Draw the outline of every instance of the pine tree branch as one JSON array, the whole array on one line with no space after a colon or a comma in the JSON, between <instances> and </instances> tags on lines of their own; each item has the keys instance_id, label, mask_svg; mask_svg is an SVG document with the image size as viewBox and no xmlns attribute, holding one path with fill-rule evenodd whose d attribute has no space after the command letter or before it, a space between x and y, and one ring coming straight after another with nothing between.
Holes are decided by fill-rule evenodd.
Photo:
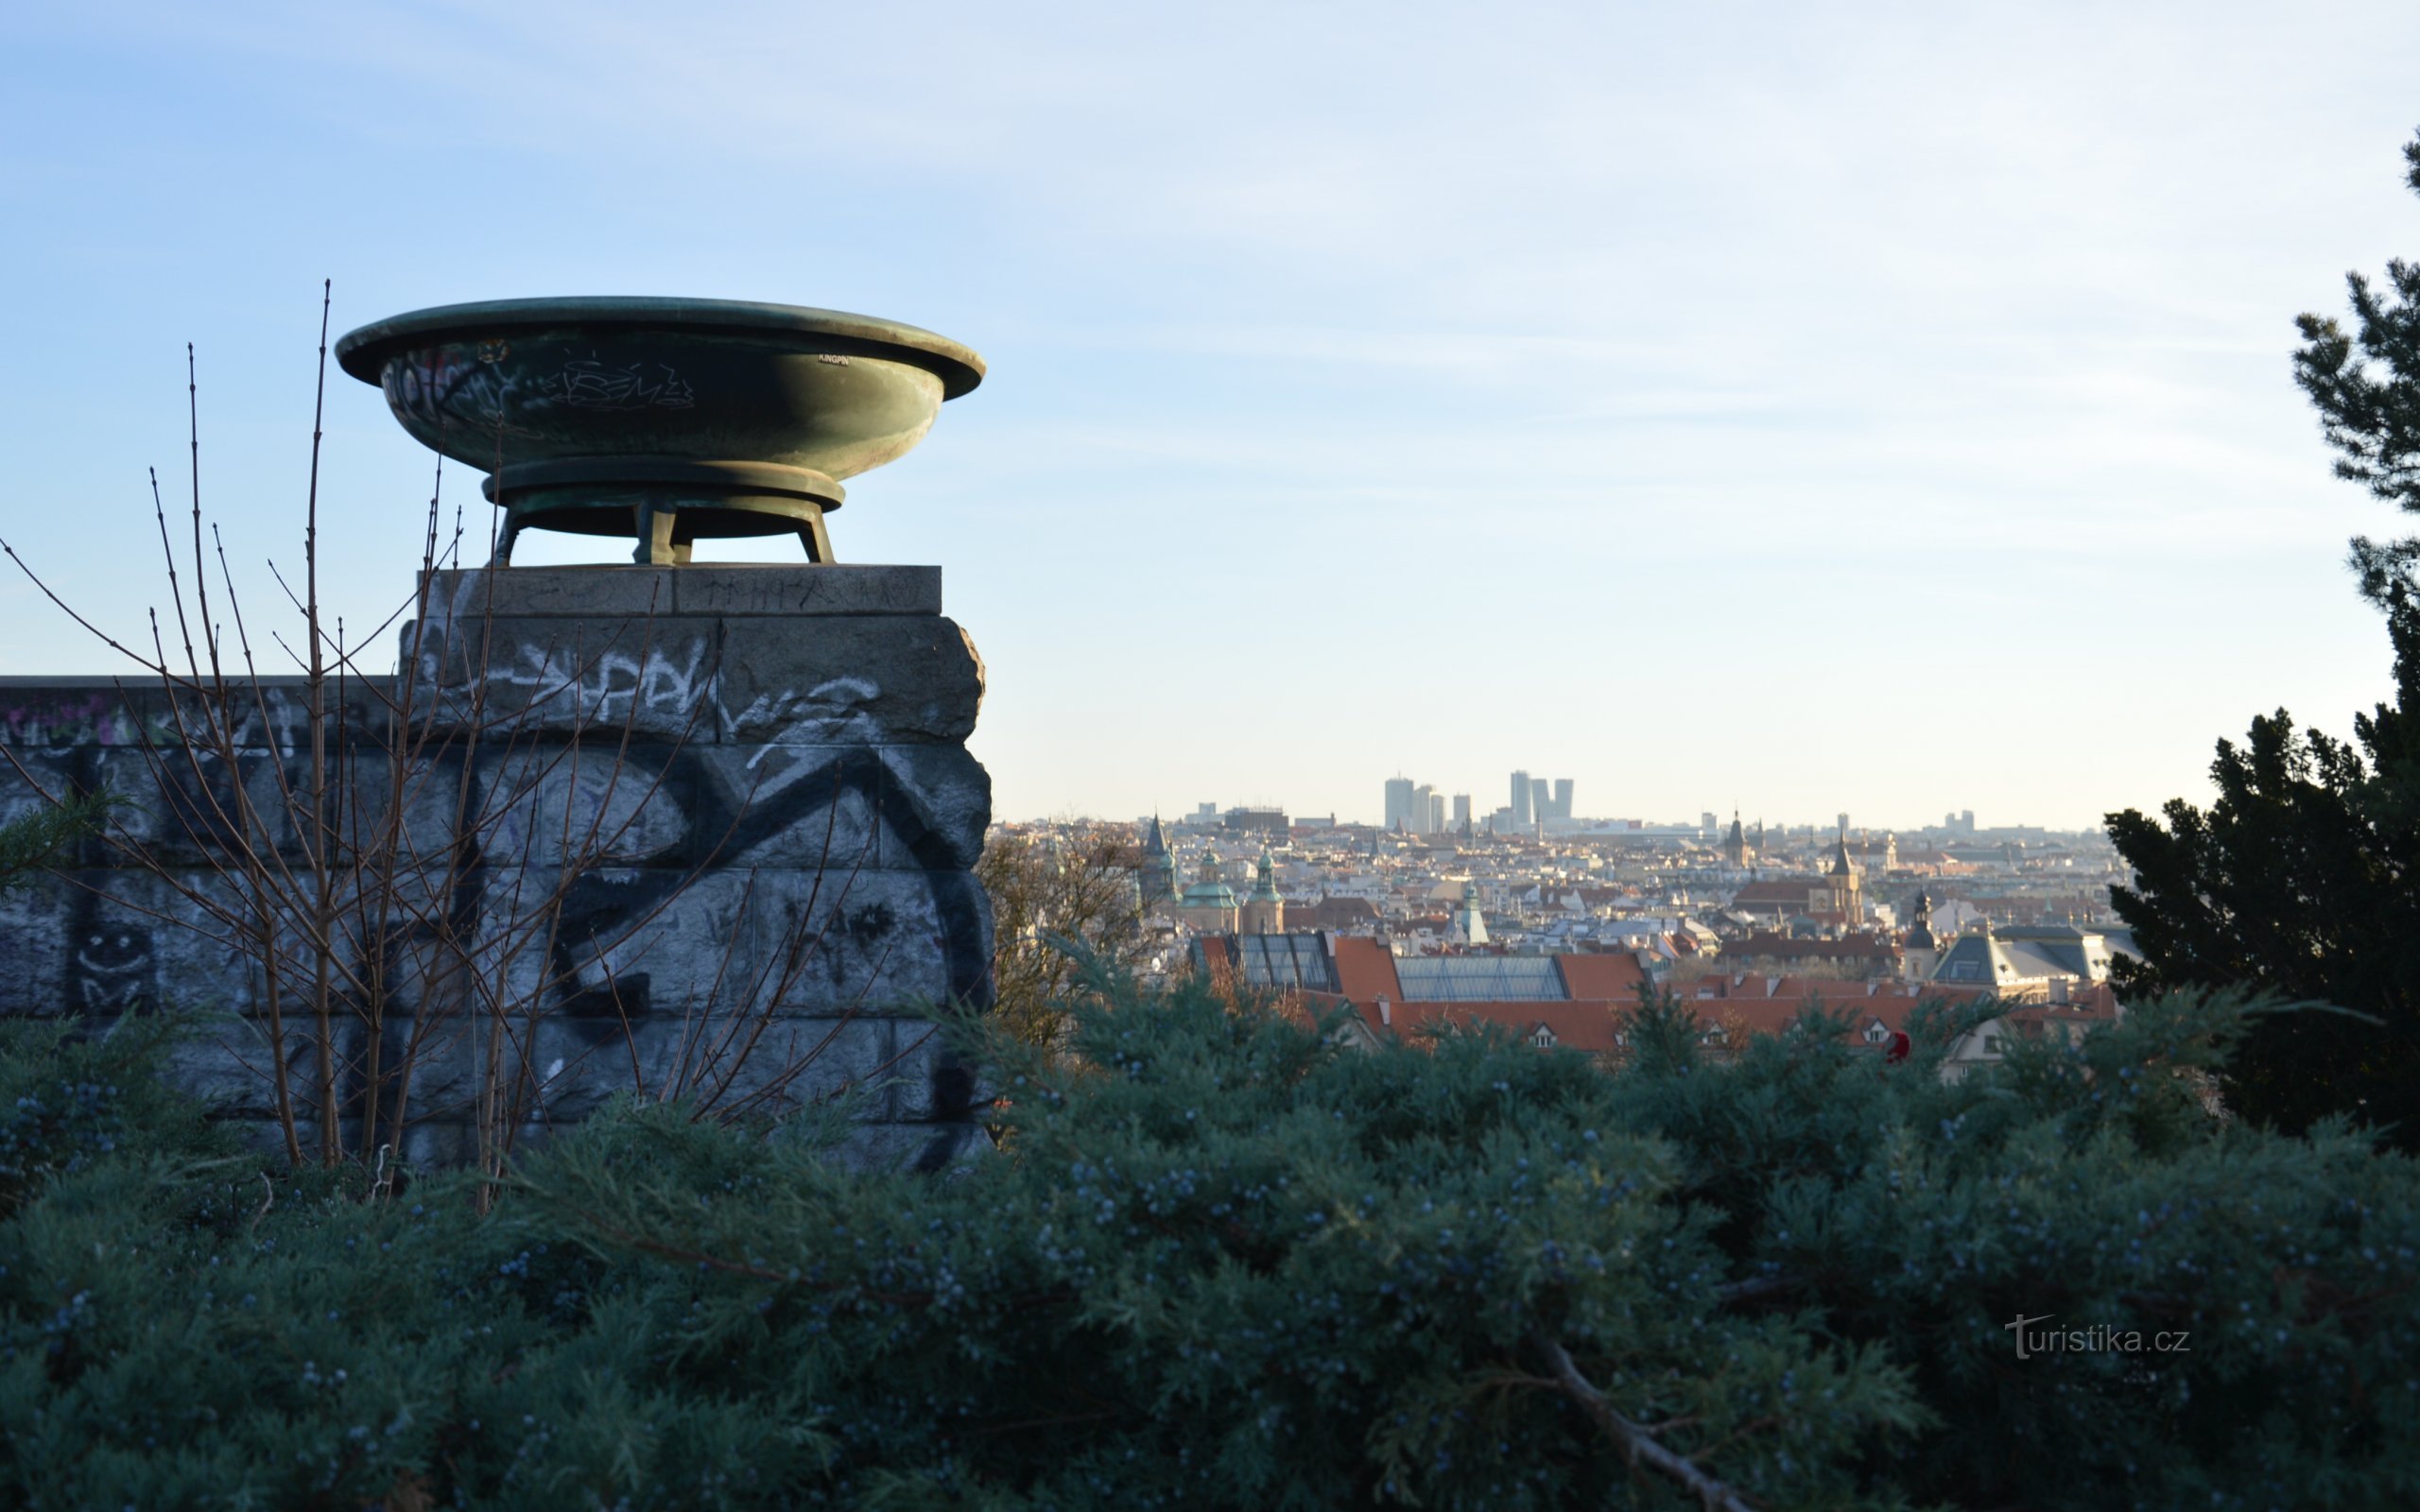
<instances>
[{"instance_id":1,"label":"pine tree branch","mask_svg":"<svg viewBox=\"0 0 2420 1512\"><path fill-rule=\"evenodd\" d=\"M899 1292L876 1290L856 1282L810 1279L661 1241L626 1230L593 1212L580 1214L580 1221L615 1246L709 1270L789 1287L826 1293L849 1293L872 1302L908 1309L918 1309L933 1305L937 1296L929 1290ZM1009 1297L1009 1306L1020 1308L1058 1304L1076 1300L1074 1288L1063 1284Z\"/></svg>"},{"instance_id":2,"label":"pine tree branch","mask_svg":"<svg viewBox=\"0 0 2420 1512\"><path fill-rule=\"evenodd\" d=\"M1533 1332L1525 1343L1548 1369L1551 1386L1579 1406L1599 1429L1620 1448L1626 1461L1634 1467L1643 1464L1694 1494L1707 1512L1755 1512L1755 1504L1725 1483L1706 1473L1691 1460L1665 1447L1644 1428L1616 1412L1601 1392L1582 1376L1566 1351L1554 1340Z\"/></svg>"},{"instance_id":3,"label":"pine tree branch","mask_svg":"<svg viewBox=\"0 0 2420 1512\"><path fill-rule=\"evenodd\" d=\"M1821 1275L1799 1272L1783 1272L1778 1274L1751 1278L1717 1288L1715 1296L1719 1305L1739 1305L1799 1290L1814 1284L1824 1279Z\"/></svg>"}]
</instances>

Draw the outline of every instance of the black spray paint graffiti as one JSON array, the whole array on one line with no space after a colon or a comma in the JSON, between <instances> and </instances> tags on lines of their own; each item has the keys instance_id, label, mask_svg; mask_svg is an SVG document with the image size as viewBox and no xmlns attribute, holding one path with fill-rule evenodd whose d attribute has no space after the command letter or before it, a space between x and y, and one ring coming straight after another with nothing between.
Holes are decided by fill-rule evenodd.
<instances>
[{"instance_id":1,"label":"black spray paint graffiti","mask_svg":"<svg viewBox=\"0 0 2420 1512\"><path fill-rule=\"evenodd\" d=\"M937 943L897 939L903 921L889 902L878 899L851 904L845 896L857 855L830 855L820 885L838 902L821 932L821 967L836 988L841 983L844 953L861 961L891 949L942 949L948 997L964 1009L986 1012L993 1003L989 946L981 890L923 799L898 781L874 748L845 749L823 766L768 796L734 792L694 749L675 749L651 769L643 754L600 739L598 748L625 765L619 781L649 793L649 804L670 804L683 816L677 839L650 848L649 866L578 874L562 888L548 974L556 985L552 1013L593 1051L661 1013L683 1013L695 1006L688 991L659 994L652 973L642 970L607 976L592 969L597 943L623 939L692 882L782 836L820 835L835 808L853 798L909 858L930 899L940 937ZM915 1162L921 1171L944 1167L972 1138L975 1081L971 1069L949 1054L931 1057L927 1099L940 1127ZM460 871L449 926L460 939L475 936L494 889L498 907L512 883L509 860L472 855ZM381 1059L391 1068L406 1064L410 1025L398 1020L386 1024ZM490 779L489 802L496 801L493 786L526 777L527 752L509 760L484 753L467 758L506 768ZM345 1099L355 1119L364 1111L369 1090L354 1071ZM402 941L389 946L391 980L401 976ZM780 909L785 900L760 898L753 906ZM364 1058L354 1052L344 1058L356 1069Z\"/></svg>"},{"instance_id":2,"label":"black spray paint graffiti","mask_svg":"<svg viewBox=\"0 0 2420 1512\"><path fill-rule=\"evenodd\" d=\"M977 1012L991 1006L988 913L959 835L941 830L927 797L871 747L842 747L820 767L752 792L696 750L612 750L631 766L627 778L678 819L650 820L645 865L614 864L613 876L576 876L564 895L551 973L561 986L548 1010L563 1028L587 1028L601 1044L624 1024L685 1010L693 985L650 980L645 969L614 979L596 970L597 945L625 936L696 877L744 869L760 847L812 857L835 812L847 806L852 835L877 834L883 886L847 897L857 841L838 843L825 869L816 927L828 954L807 963L839 997L844 962L941 958L937 976L954 1001ZM61 899L59 995L33 1011L81 1011L97 1029L163 1004L206 1009L233 1005L182 1001L183 930L158 926L135 902L113 895L130 876L124 856L95 840L75 860L81 883ZM376 1074L384 1100L414 1050L412 1016L427 985L409 980L417 948L441 936L475 939L487 914L503 909L522 853L486 858L466 846L446 921L399 922L384 941L365 943L349 979L381 978L400 991L373 1058L360 1032L368 1004L349 1004L339 1022L354 1023L337 1057L351 1070L342 1094L352 1126L368 1107L367 1076ZM239 788L266 806L280 798L268 752L245 754L233 767L155 747L136 825L152 837L142 843L196 880L242 851ZM944 1164L971 1133L972 1075L946 1057L931 1057L924 1099L943 1128L924 1159ZM749 900L771 934L804 912L797 880L814 876L813 859L768 868L790 878ZM71 791L129 784L124 756L85 747L64 771ZM491 788L529 753L475 748L455 758L494 766ZM298 1088L313 1077L305 1049L291 1044ZM286 761L288 789L307 792L301 770ZM434 790L452 791L453 779L437 772ZM347 806L332 783L331 815Z\"/></svg>"},{"instance_id":3,"label":"black spray paint graffiti","mask_svg":"<svg viewBox=\"0 0 2420 1512\"><path fill-rule=\"evenodd\" d=\"M846 799L856 798L887 834L903 847L931 893L946 956L949 991L954 1001L977 1008L989 1008L991 986L979 892L920 798L898 782L874 749L845 750L822 767L767 797L733 793L691 749L671 754L657 781L657 800L678 802L686 817L681 839L659 857L677 864L607 881L592 875L573 881L563 905L564 936L557 944L559 976L575 976L576 944L589 938L614 938L698 873L738 859L778 835L819 835L825 817ZM889 904L875 902L840 909L838 930L862 950L880 949L899 923ZM637 977L615 982L621 1000L611 1015L645 1013L652 1005ZM845 889L849 873L865 859L842 850L825 858L826 886ZM842 966L837 957L824 967L833 986L840 986Z\"/></svg>"},{"instance_id":4,"label":"black spray paint graffiti","mask_svg":"<svg viewBox=\"0 0 2420 1512\"><path fill-rule=\"evenodd\" d=\"M106 914L96 894L83 893L70 927L69 999L75 1009L98 1021L138 1013L159 1004L154 943L150 929Z\"/></svg>"}]
</instances>

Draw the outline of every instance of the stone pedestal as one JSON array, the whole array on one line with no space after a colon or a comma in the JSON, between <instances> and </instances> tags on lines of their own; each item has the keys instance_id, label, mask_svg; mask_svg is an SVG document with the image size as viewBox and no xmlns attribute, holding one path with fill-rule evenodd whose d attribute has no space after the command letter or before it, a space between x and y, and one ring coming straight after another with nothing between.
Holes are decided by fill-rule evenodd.
<instances>
[{"instance_id":1,"label":"stone pedestal","mask_svg":"<svg viewBox=\"0 0 2420 1512\"><path fill-rule=\"evenodd\" d=\"M511 990L530 995L537 1027L529 1053L550 1122L575 1116L628 1084L778 1113L850 1092L865 1156L936 1163L951 1159L970 1133L969 1080L918 1008L945 1004L988 1009L993 920L974 871L991 813L989 777L963 747L979 711L984 669L964 631L942 615L937 566L695 566L467 569L434 576L425 621L404 631L404 729L457 747L477 774L470 827L488 866L479 888L497 933L546 936L545 970L508 971Z\"/></svg>"},{"instance_id":2,"label":"stone pedestal","mask_svg":"<svg viewBox=\"0 0 2420 1512\"><path fill-rule=\"evenodd\" d=\"M387 834L396 864L357 869L339 902L353 979L385 982L375 1015L349 996L338 1033L349 1145L370 1097L391 1109L409 1061L410 1159L463 1160L509 1103L516 1138L540 1138L624 1089L685 1097L725 1112L784 1114L845 1097L861 1160L940 1166L972 1146L971 1080L918 1009L942 1004L989 1008L993 919L974 871L990 815L989 778L962 746L978 713L984 669L962 630L942 615L938 567L694 565L479 569L433 575L391 685L354 683L345 693L335 825L365 855ZM98 1024L158 1005L209 1015L216 1027L183 1052L185 1081L254 1119L272 1112L262 971L237 938L247 854L294 871L302 856L293 804L310 746L292 679L240 700L237 771L174 754L182 725L158 689L118 689L99 679L23 679L0 690L0 739L44 787L106 785L132 799L130 845L86 845L73 884L47 883L0 902L0 929L20 970L0 974L0 1013L79 1013ZM307 1107L313 1053L287 990L289 1084ZM263 818L248 846L224 830L233 782ZM0 817L34 801L13 771L0 769Z\"/></svg>"}]
</instances>

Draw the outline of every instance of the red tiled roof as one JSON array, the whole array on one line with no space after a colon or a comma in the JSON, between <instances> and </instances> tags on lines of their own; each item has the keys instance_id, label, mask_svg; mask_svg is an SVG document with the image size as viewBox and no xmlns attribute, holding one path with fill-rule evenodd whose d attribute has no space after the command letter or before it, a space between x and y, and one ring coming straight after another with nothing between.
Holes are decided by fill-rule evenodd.
<instances>
[{"instance_id":1,"label":"red tiled roof","mask_svg":"<svg viewBox=\"0 0 2420 1512\"><path fill-rule=\"evenodd\" d=\"M1566 989L1573 1000L1598 1002L1619 1005L1636 1003L1638 988L1648 978L1633 952L1598 954L1568 954L1555 956Z\"/></svg>"},{"instance_id":2,"label":"red tiled roof","mask_svg":"<svg viewBox=\"0 0 2420 1512\"><path fill-rule=\"evenodd\" d=\"M1337 977L1341 995L1372 1018L1372 1027L1377 1028L1373 1005L1380 996L1398 1001L1403 996L1391 952L1382 942L1371 937L1348 936L1334 938Z\"/></svg>"},{"instance_id":3,"label":"red tiled roof","mask_svg":"<svg viewBox=\"0 0 2420 1512\"><path fill-rule=\"evenodd\" d=\"M1616 1011L1605 1004L1593 1002L1525 1003L1470 1003L1393 1005L1392 1031L1404 1037L1434 1023L1467 1028L1480 1023L1493 1024L1526 1038L1543 1022L1553 1034L1559 1047L1599 1053L1616 1049Z\"/></svg>"},{"instance_id":4,"label":"red tiled roof","mask_svg":"<svg viewBox=\"0 0 2420 1512\"><path fill-rule=\"evenodd\" d=\"M1800 938L1767 931L1758 931L1726 947L1726 954L1744 958L1761 957L1790 960L1824 959L1872 962L1896 958L1898 952L1893 944L1877 934L1855 933L1837 939Z\"/></svg>"},{"instance_id":5,"label":"red tiled roof","mask_svg":"<svg viewBox=\"0 0 2420 1512\"><path fill-rule=\"evenodd\" d=\"M1300 931L1327 929L1331 930L1374 926L1383 916L1375 903L1365 898L1330 896L1312 905L1288 902L1286 906L1286 917L1289 929Z\"/></svg>"},{"instance_id":6,"label":"red tiled roof","mask_svg":"<svg viewBox=\"0 0 2420 1512\"><path fill-rule=\"evenodd\" d=\"M1570 1000L1541 1002L1404 1002L1393 955L1382 942L1368 937L1331 936L1340 993L1300 993L1299 1002L1317 1012L1349 1003L1372 1034L1408 1038L1426 1026L1495 1024L1525 1039L1546 1024L1561 1047L1600 1053L1616 1050L1646 974L1634 953L1562 954L1554 957ZM1813 1003L1846 1013L1855 1033L1878 1021L1888 1031L1902 1032L1913 1009L1923 1002L1964 1002L1991 995L1988 986L1943 986L1927 983L1823 981L1806 978L1737 975L1706 978L1684 987L1682 1001L1706 1024L1750 1034L1781 1034ZM2012 1012L2016 1022L2114 1016L2115 999L2104 984L2066 1005L2035 1005Z\"/></svg>"}]
</instances>

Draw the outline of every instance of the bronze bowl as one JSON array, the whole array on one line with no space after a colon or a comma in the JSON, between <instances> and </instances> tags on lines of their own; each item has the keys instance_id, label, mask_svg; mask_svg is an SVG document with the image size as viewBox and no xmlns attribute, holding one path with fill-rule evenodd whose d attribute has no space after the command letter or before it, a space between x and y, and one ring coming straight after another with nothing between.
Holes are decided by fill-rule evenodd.
<instances>
[{"instance_id":1,"label":"bronze bowl","mask_svg":"<svg viewBox=\"0 0 2420 1512\"><path fill-rule=\"evenodd\" d=\"M337 343L337 361L350 375L379 386L404 429L444 456L491 473L483 491L506 512L494 557L501 565L525 527L635 539L637 562L687 562L695 540L796 533L813 562L833 560L823 517L845 498L838 481L897 458L923 439L942 403L977 387L986 369L972 349L915 326L837 311L731 301L601 297L488 301L416 311L355 329Z\"/></svg>"}]
</instances>

